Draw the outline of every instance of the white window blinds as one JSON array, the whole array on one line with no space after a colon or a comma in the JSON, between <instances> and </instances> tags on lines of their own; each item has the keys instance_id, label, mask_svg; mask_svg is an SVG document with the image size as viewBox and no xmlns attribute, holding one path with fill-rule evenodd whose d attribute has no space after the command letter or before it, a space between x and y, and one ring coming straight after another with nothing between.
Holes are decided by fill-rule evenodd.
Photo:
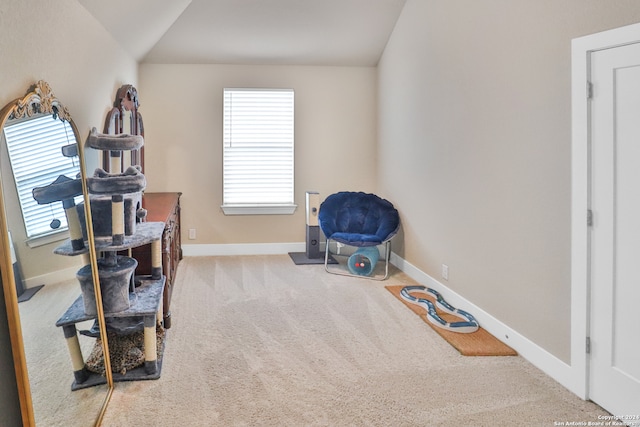
<instances>
[{"instance_id":1,"label":"white window blinds","mask_svg":"<svg viewBox=\"0 0 640 427\"><path fill-rule=\"evenodd\" d=\"M223 206L293 205L294 201L294 91L289 89L235 89L224 89L223 162Z\"/></svg>"},{"instance_id":2,"label":"white window blinds","mask_svg":"<svg viewBox=\"0 0 640 427\"><path fill-rule=\"evenodd\" d=\"M32 192L33 188L49 185L61 175L65 175L70 178L74 179L79 172L78 160L62 156L61 147L75 142L75 136L69 123L47 116L37 118L6 125L4 131L9 156L18 194L19 201L28 238L44 235L52 232L51 223L53 219L58 219L60 223L59 231L67 228L66 216L61 202L55 202L48 205L39 205L33 197Z\"/></svg>"}]
</instances>

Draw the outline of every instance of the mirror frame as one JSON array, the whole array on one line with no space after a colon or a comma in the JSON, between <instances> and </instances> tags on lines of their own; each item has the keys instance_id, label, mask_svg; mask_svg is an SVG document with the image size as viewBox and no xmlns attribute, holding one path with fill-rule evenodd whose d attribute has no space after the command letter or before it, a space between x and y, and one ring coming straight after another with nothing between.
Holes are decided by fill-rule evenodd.
<instances>
[{"instance_id":1,"label":"mirror frame","mask_svg":"<svg viewBox=\"0 0 640 427\"><path fill-rule=\"evenodd\" d=\"M92 222L90 203L86 180L86 169L84 154L84 145L81 141L77 128L65 106L58 101L47 82L39 80L24 97L13 100L0 110L0 130L9 119L27 118L42 114L52 114L56 118L70 124L77 143L84 202L84 207L87 229L88 246L93 274L93 281L97 310L97 315L102 341L105 371L108 391L100 411L97 415L95 426L99 426L109 403L114 387L109 354L105 321L98 274L97 257ZM0 267L13 357L23 426L35 426L35 420L31 390L26 361L14 274L12 265L2 182L0 176Z\"/></svg>"}]
</instances>

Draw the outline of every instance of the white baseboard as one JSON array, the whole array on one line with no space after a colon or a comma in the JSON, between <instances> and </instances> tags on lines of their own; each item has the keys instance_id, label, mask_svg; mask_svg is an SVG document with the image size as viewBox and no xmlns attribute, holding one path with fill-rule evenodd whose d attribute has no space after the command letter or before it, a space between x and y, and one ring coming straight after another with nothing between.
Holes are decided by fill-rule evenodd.
<instances>
[{"instance_id":1,"label":"white baseboard","mask_svg":"<svg viewBox=\"0 0 640 427\"><path fill-rule=\"evenodd\" d=\"M25 288L29 288L41 285L49 285L58 283L69 280L75 278L77 272L80 267L75 266L42 275L26 279L23 282Z\"/></svg>"},{"instance_id":2,"label":"white baseboard","mask_svg":"<svg viewBox=\"0 0 640 427\"><path fill-rule=\"evenodd\" d=\"M306 247L304 242L300 243L260 243L238 244L183 244L182 247L183 256L229 256L252 255L265 255L286 254L290 252L304 252Z\"/></svg>"},{"instance_id":3,"label":"white baseboard","mask_svg":"<svg viewBox=\"0 0 640 427\"><path fill-rule=\"evenodd\" d=\"M290 252L306 252L306 242L291 242L289 243L259 243L237 244L182 244L182 248L183 256L222 256L261 255L267 255L286 254ZM339 248L336 242L332 242L330 246L332 253L339 253L347 250ZM325 247L325 241L319 243L319 250L324 253Z\"/></svg>"},{"instance_id":4,"label":"white baseboard","mask_svg":"<svg viewBox=\"0 0 640 427\"><path fill-rule=\"evenodd\" d=\"M417 268L392 252L391 263L420 284L432 288L441 293L444 299L455 307L469 312L474 315L482 327L494 336L515 350L518 354L578 396L583 397L579 386L580 382L576 377L577 373L575 369L530 340L459 295L443 284Z\"/></svg>"}]
</instances>

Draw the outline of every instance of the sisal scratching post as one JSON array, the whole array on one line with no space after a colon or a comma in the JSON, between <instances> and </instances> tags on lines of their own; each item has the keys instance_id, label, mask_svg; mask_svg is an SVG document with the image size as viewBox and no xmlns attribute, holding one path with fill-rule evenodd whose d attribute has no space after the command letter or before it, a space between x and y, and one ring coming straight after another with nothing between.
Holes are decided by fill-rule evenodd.
<instances>
[{"instance_id":1,"label":"sisal scratching post","mask_svg":"<svg viewBox=\"0 0 640 427\"><path fill-rule=\"evenodd\" d=\"M76 383L83 383L87 378L87 374L84 368L85 365L79 342L75 325L69 325L62 328L67 344L72 363L74 376Z\"/></svg>"},{"instance_id":2,"label":"sisal scratching post","mask_svg":"<svg viewBox=\"0 0 640 427\"><path fill-rule=\"evenodd\" d=\"M83 265L87 265L91 264L91 260L90 255L88 252L81 255L81 258Z\"/></svg>"},{"instance_id":3,"label":"sisal scratching post","mask_svg":"<svg viewBox=\"0 0 640 427\"><path fill-rule=\"evenodd\" d=\"M145 370L147 374L156 374L158 369L157 362L157 353L156 330L156 315L152 316L144 316L144 343L145 365Z\"/></svg>"},{"instance_id":4,"label":"sisal scratching post","mask_svg":"<svg viewBox=\"0 0 640 427\"><path fill-rule=\"evenodd\" d=\"M156 240L151 243L151 253L152 275L152 279L160 279L162 275L162 253L161 240Z\"/></svg>"},{"instance_id":5,"label":"sisal scratching post","mask_svg":"<svg viewBox=\"0 0 640 427\"><path fill-rule=\"evenodd\" d=\"M68 225L71 244L74 250L80 250L85 248L83 235L78 214L75 203L73 199L68 199L63 201L63 207L64 207Z\"/></svg>"},{"instance_id":6,"label":"sisal scratching post","mask_svg":"<svg viewBox=\"0 0 640 427\"><path fill-rule=\"evenodd\" d=\"M124 199L122 195L118 194L119 195L112 195L112 244L117 246L119 245L123 245L124 241Z\"/></svg>"},{"instance_id":7,"label":"sisal scratching post","mask_svg":"<svg viewBox=\"0 0 640 427\"><path fill-rule=\"evenodd\" d=\"M113 174L117 174L122 173L122 155L121 151L117 151L114 150L110 151L110 157L109 172Z\"/></svg>"}]
</instances>

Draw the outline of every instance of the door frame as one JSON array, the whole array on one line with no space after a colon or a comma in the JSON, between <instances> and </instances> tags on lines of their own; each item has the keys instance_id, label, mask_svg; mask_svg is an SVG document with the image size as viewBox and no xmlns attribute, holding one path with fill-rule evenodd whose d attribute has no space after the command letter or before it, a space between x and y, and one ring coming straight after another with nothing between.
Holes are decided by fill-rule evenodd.
<instances>
[{"instance_id":1,"label":"door frame","mask_svg":"<svg viewBox=\"0 0 640 427\"><path fill-rule=\"evenodd\" d=\"M591 54L596 51L617 47L640 42L640 23L577 38L572 41L572 152L571 241L571 359L572 382L569 388L582 399L589 399L589 356L586 349L589 333L590 285L590 233L587 221L587 214L590 207L590 123L589 83Z\"/></svg>"}]
</instances>

